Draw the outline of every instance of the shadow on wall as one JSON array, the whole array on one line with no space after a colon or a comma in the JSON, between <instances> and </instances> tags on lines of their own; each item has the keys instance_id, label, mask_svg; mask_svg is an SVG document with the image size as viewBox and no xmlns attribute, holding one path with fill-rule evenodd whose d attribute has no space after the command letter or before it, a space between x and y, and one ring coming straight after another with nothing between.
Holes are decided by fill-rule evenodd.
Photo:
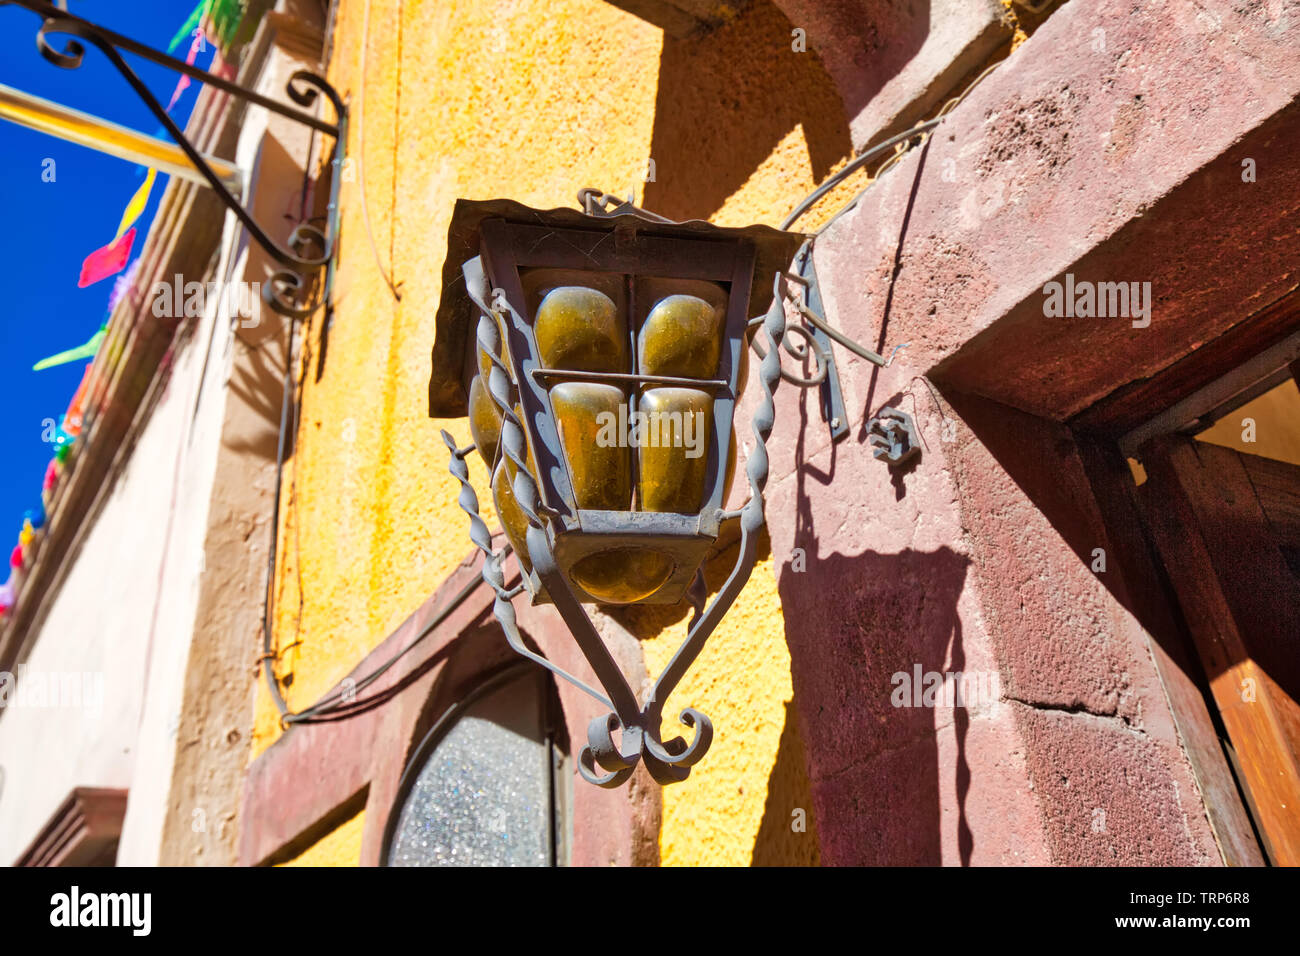
<instances>
[{"instance_id":1,"label":"shadow on wall","mask_svg":"<svg viewBox=\"0 0 1300 956\"><path fill-rule=\"evenodd\" d=\"M664 35L650 157L654 164L654 181L645 182L643 206L676 220L709 219L745 183L789 133L802 126L814 180L820 181L853 149L842 103L815 52L796 53L792 48L792 24L769 0L757 0L741 17L704 35L682 38ZM785 209L763 210L778 219Z\"/></svg>"},{"instance_id":2,"label":"shadow on wall","mask_svg":"<svg viewBox=\"0 0 1300 956\"><path fill-rule=\"evenodd\" d=\"M831 486L837 456L832 456L829 474L804 463L796 473L797 502L795 540L808 543L806 569L797 573L788 563L779 569L778 579L797 702L823 861L830 865L937 865L942 862L943 806L957 805L957 847L961 865L969 865L975 843L964 812L971 777L965 754L970 711L961 707L918 706L910 691L916 675L959 673L966 665L958 603L966 581L970 560L946 547L929 552L907 549L891 555L869 550L856 554L820 554L806 482ZM898 674L906 675L908 693L896 695ZM853 446L845 453L864 456L867 449Z\"/></svg>"},{"instance_id":3,"label":"shadow on wall","mask_svg":"<svg viewBox=\"0 0 1300 956\"><path fill-rule=\"evenodd\" d=\"M769 774L764 811L752 852L751 866L817 866L820 862L819 845L808 776L805 751L793 702L786 702L784 722L775 761ZM601 611L640 640L651 638L689 618L691 611L689 603L684 601L677 605L636 605L603 607ZM710 600L715 596L733 569L738 553L738 521L724 523L716 549L703 565ZM763 528L758 539L756 560L760 564L772 556L768 532ZM798 829L794 827L796 810L803 811Z\"/></svg>"},{"instance_id":4,"label":"shadow on wall","mask_svg":"<svg viewBox=\"0 0 1300 956\"><path fill-rule=\"evenodd\" d=\"M268 337L259 348L249 348L241 343L232 346L246 353L242 361L236 362L231 372L230 387L233 396L244 403L253 414L256 424L256 432L229 434L223 438L224 445L231 450L250 453L269 462L274 462L276 458L283 387L286 346L282 335ZM290 432L286 435L285 460L292 457L296 435Z\"/></svg>"},{"instance_id":5,"label":"shadow on wall","mask_svg":"<svg viewBox=\"0 0 1300 956\"><path fill-rule=\"evenodd\" d=\"M955 413L1044 518L1085 568L1093 568L1100 547L1109 561L1108 573L1090 572L1190 678L1206 686L1200 663L1189 651L1185 629L1166 578L1147 541L1128 464L1112 442L1073 431L1067 426L979 396L964 393L942 379L936 382ZM1031 670L1021 671L1014 658L1007 674L1009 692L1021 697L1041 681Z\"/></svg>"},{"instance_id":6,"label":"shadow on wall","mask_svg":"<svg viewBox=\"0 0 1300 956\"><path fill-rule=\"evenodd\" d=\"M796 709L792 701L785 704L785 719L776 757L767 788L767 800L751 860L752 866L816 866L821 863L811 795L806 766L806 753L799 731Z\"/></svg>"},{"instance_id":7,"label":"shadow on wall","mask_svg":"<svg viewBox=\"0 0 1300 956\"><path fill-rule=\"evenodd\" d=\"M964 708L893 707L895 673L963 671L962 633L956 605L964 584L968 560L945 547L932 552L834 554L809 558L805 574L782 573L780 587L798 700L814 701L803 721L815 810L825 863L836 865L940 865L943 791L954 795L959 809L958 849L963 866L970 862L974 842L965 818L965 799L971 781L964 748L970 718ZM938 735L948 733L955 737L957 760L952 780L941 771ZM952 729L937 726L936 716L952 713Z\"/></svg>"},{"instance_id":8,"label":"shadow on wall","mask_svg":"<svg viewBox=\"0 0 1300 956\"><path fill-rule=\"evenodd\" d=\"M925 0L897 3L890 0L776 0L793 17L792 24L806 29L810 49L814 45L821 52L829 73L834 77L848 117L854 117L897 75L907 66L920 50L930 33L932 17L931 3Z\"/></svg>"}]
</instances>

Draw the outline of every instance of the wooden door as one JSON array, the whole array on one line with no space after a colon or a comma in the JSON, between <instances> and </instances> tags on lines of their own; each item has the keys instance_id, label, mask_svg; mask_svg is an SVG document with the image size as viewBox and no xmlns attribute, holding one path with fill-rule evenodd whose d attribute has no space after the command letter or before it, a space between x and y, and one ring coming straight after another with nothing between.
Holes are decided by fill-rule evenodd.
<instances>
[{"instance_id":1,"label":"wooden door","mask_svg":"<svg viewBox=\"0 0 1300 956\"><path fill-rule=\"evenodd\" d=\"M1228 737L1229 751L1271 862L1280 865L1300 865L1300 467L1177 436L1158 439L1142 451L1148 479L1139 489L1154 537L1181 607Z\"/></svg>"}]
</instances>

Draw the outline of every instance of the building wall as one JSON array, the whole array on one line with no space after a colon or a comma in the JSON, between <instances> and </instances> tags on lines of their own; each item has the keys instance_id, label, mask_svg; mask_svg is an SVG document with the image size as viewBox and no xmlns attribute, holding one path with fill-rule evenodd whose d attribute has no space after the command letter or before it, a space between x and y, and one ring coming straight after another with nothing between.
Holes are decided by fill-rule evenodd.
<instances>
[{"instance_id":1,"label":"building wall","mask_svg":"<svg viewBox=\"0 0 1300 956\"><path fill-rule=\"evenodd\" d=\"M342 192L343 234L334 320L323 345L319 315L312 323L299 450L286 477L286 510L277 590L276 636L290 708L302 708L317 699L431 594L471 549L438 429L445 427L467 443L466 425L427 418L429 360L447 226L454 199L505 196L539 207L571 206L584 185L627 192L662 214L727 223L776 222L850 151L842 105L814 53L793 54L790 24L774 6L759 2L743 18L702 38L678 40L603 2L371 2L345 0L335 30L329 77L352 102L351 170ZM808 809L796 726L787 718L792 687L771 561L757 566L744 599L714 635L706 656L674 697L711 713L718 735L713 751L685 784L665 789L661 858L670 863L811 861L817 855L812 826L794 843L784 840L794 808ZM684 625L677 621L660 635L644 633L647 662L652 674L665 663ZM260 753L278 735L274 709L260 688L253 753ZM390 293L375 258L399 286L400 302ZM361 192L364 187L375 251L371 250ZM475 463L472 478L484 489L486 472ZM655 181L642 182L652 158Z\"/></svg>"},{"instance_id":2,"label":"building wall","mask_svg":"<svg viewBox=\"0 0 1300 956\"><path fill-rule=\"evenodd\" d=\"M1173 692L1196 668L1169 665L1186 636L1158 621L1163 585L1144 566L1148 549L1137 515L1123 505L1132 489L1106 488L1107 467L1122 464L1107 432L1071 428L1094 403L1130 395L1136 383L1176 368L1202 346L1213 356L1227 329L1293 291L1290 268L1278 255L1295 229L1277 195L1291 195L1298 73L1284 11L1217 3L1204 15L1177 5L1139 8L1107 2L1064 5L817 244L817 263L830 321L881 350L908 343L888 370L840 362L851 409L894 405L915 416L923 445L919 462L893 476L862 455L860 432L837 450L816 427L799 430L800 403L779 401L773 473L794 472L770 497L769 526L778 555L814 532L819 558L806 575L781 572L782 596L826 862L995 861L1016 855L1071 865L1221 863L1225 831L1211 832L1207 781L1227 772L1200 698ZM997 667L1005 690L1000 714L892 713L884 698L893 672L917 661L935 670ZM1107 279L1148 278L1158 293L1149 330L1122 319L1049 320L1042 287L1067 273ZM1257 191L1240 176L1245 156L1271 167L1279 192ZM1181 392L1138 403L1132 414L1148 416ZM1234 257L1251 269L1207 270L1203 264Z\"/></svg>"},{"instance_id":3,"label":"building wall","mask_svg":"<svg viewBox=\"0 0 1300 956\"><path fill-rule=\"evenodd\" d=\"M887 370L839 356L854 436L833 447L818 416L815 393L780 392L768 500L770 540L749 584L665 710L691 704L711 715L718 739L687 782L663 789L658 859L664 863L1154 864L1223 862L1201 793L1208 771L1189 760L1188 729L1210 724L1193 691L1175 707L1161 677L1173 647L1133 588L1134 542L1101 492L1096 447L1067 421L1122 386L1103 350L1063 363L1065 326L1043 324L1038 289L1065 268L1125 266L1142 247L1122 234L1178 226L1207 159L1162 147L1134 118L1156 100L1169 112L1171 136L1200 129L1165 75L1201 82L1198 23L1183 15L1168 37L1156 14L1068 4L1027 20L1010 3L969 5L976 13L946 51L935 52L922 20L891 21L884 3L848 0L825 5L759 0L707 34L678 39L597 0L432 3L343 0L335 29L329 75L353 106L339 278L332 326L315 316L276 585L278 668L292 709L314 703L434 593L470 550L439 427L468 443L468 427L426 418L426 389L447 224L455 198L509 197L537 207L571 206L580 186L635 192L645 207L676 219L775 223L818 182L901 117L929 115L1004 52L1016 51L933 136L819 240L817 257L829 319L872 347L909 346ZM1001 688L971 707L898 707L893 679L916 668L996 676ZM914 414L926 446L918 465L894 473L870 456L865 419L888 403ZM628 608L606 617L638 640L650 675L662 669L686 629L682 610ZM885 109L854 71L877 72L874 41L936 59L898 74ZM1179 356L1178 322L1165 319L1150 339L1123 339L1140 368L1159 369ZM1276 32L1221 4L1226 24L1258 52L1279 57ZM253 752L261 755L281 735L267 694L260 688ZM795 52L790 16L822 36L836 84L813 52ZM1280 85L1240 120L1242 134L1261 128L1286 92ZM1171 280L1167 315L1199 317L1206 309ZM1105 577L1087 563L1097 545L1121 567ZM823 204L834 210L865 181L856 176ZM1038 372L1005 367L1026 344ZM1222 47L1223 69L1250 73ZM487 475L471 457L471 475L482 492ZM1160 174L1108 175L1121 166Z\"/></svg>"},{"instance_id":4,"label":"building wall","mask_svg":"<svg viewBox=\"0 0 1300 956\"><path fill-rule=\"evenodd\" d=\"M184 661L194 616L208 490L219 429L205 408L195 417L194 390L203 358L193 347L178 354L174 376L75 557L33 640L25 663L28 672L89 674L103 686L103 714L97 719L78 707L38 708L6 707L0 715L0 753L6 776L5 792L0 799L0 861L12 862L75 785L130 788L122 842L123 862L153 864L162 821L161 798L170 782L169 755L179 713L179 687L171 678L177 657Z\"/></svg>"},{"instance_id":5,"label":"building wall","mask_svg":"<svg viewBox=\"0 0 1300 956\"><path fill-rule=\"evenodd\" d=\"M164 865L233 865L237 860L239 798L249 756L254 690L261 677L260 659L277 456L289 322L261 303L253 315L236 319L223 316L209 345L212 379L204 398L219 420L220 442L215 451L202 548L203 566L193 623L194 638L172 673L176 693L183 696L171 763L159 860ZM268 224L272 237L279 239L289 230L280 224L288 213L297 214L311 137L304 127L260 110L248 110L241 123L234 156L250 172L251 187L244 198L257 221ZM312 22L272 13L260 24L245 82L266 96L281 97L291 73L316 63L322 35ZM229 215L217 273L249 283L253 301L272 273L270 257L247 237Z\"/></svg>"},{"instance_id":6,"label":"building wall","mask_svg":"<svg viewBox=\"0 0 1300 956\"><path fill-rule=\"evenodd\" d=\"M101 717L88 717L80 707L0 709L0 765L6 769L6 792L0 795L0 862L12 861L74 786L118 787L129 790L117 857L119 865L234 863L238 796L246 766L271 513L286 327L268 308L236 318L227 306L256 297L257 286L225 299L204 295L197 318L184 307L195 289L211 281L262 283L268 273L266 259L227 213L221 238L198 227L221 212L194 202L196 186L170 182L133 292L119 307L128 328L177 330L139 415L139 435L107 449L98 430L81 450L121 455L122 468L103 483L104 502L83 516L56 512L57 520L82 519L84 538L73 550L29 641L28 671L87 673L104 693ZM299 191L309 135L254 110L247 114L210 88L203 91L188 132L203 148L229 155L253 175L243 197L258 220L278 236L286 197ZM321 35L299 19L271 14L244 56L240 82L281 97L290 71L318 61ZM155 315L156 281L181 288L170 315Z\"/></svg>"},{"instance_id":7,"label":"building wall","mask_svg":"<svg viewBox=\"0 0 1300 956\"><path fill-rule=\"evenodd\" d=\"M361 845L366 811L362 810L341 824L296 856L278 865L283 866L359 866L361 857Z\"/></svg>"}]
</instances>

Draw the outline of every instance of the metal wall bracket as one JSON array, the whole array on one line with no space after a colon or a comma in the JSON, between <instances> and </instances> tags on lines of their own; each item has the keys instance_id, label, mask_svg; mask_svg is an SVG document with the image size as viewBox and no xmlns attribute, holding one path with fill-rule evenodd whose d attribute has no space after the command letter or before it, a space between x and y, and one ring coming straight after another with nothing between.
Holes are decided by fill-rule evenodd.
<instances>
[{"instance_id":1,"label":"metal wall bracket","mask_svg":"<svg viewBox=\"0 0 1300 956\"><path fill-rule=\"evenodd\" d=\"M868 428L868 441L873 449L873 458L884 460L892 466L904 464L920 452L919 440L914 423L910 414L886 405L870 420Z\"/></svg>"},{"instance_id":2,"label":"metal wall bracket","mask_svg":"<svg viewBox=\"0 0 1300 956\"><path fill-rule=\"evenodd\" d=\"M17 5L44 18L36 36L37 49L45 59L64 70L80 67L86 49L79 40L98 48L128 83L179 146L210 187L265 252L284 268L274 273L263 289L264 300L276 313L300 318L312 312L313 305L296 298L310 277L323 266L329 265L325 286L327 298L332 276L334 247L339 227L338 197L346 139L347 107L329 81L309 71L295 71L287 82L286 93L299 106L310 107L322 92L332 105L338 118L333 124L298 110L70 13L58 5L38 0L0 0L0 6ZM332 163L332 179L326 227L323 231L308 221L297 224L283 245L270 237L186 136L119 52L129 52L332 137L335 141ZM50 42L52 33L71 36L60 49Z\"/></svg>"},{"instance_id":3,"label":"metal wall bracket","mask_svg":"<svg viewBox=\"0 0 1300 956\"><path fill-rule=\"evenodd\" d=\"M826 374L819 385L819 391L822 417L828 426L833 444L848 437L850 431L847 410L829 336L814 324L811 335L823 354L827 357ZM811 244L806 244L796 256L796 273L807 281L804 287L804 303L808 311L820 316L825 314L813 259Z\"/></svg>"},{"instance_id":4,"label":"metal wall bracket","mask_svg":"<svg viewBox=\"0 0 1300 956\"><path fill-rule=\"evenodd\" d=\"M790 300L795 309L804 318L806 324L789 324L782 348L801 362L811 356L815 362L814 372L806 377L782 370L781 378L800 388L819 387L821 414L829 429L832 443L841 441L849 435L849 419L832 344L836 343L877 366L887 367L890 363L880 355L852 340L828 324L823 315L824 307L812 253L812 241L808 240L797 252L792 265L795 271L784 273L783 280L801 287L801 291ZM761 359L766 356L756 340L750 344ZM803 339L802 343L796 342L795 337ZM751 324L762 321L756 318Z\"/></svg>"},{"instance_id":5,"label":"metal wall bracket","mask_svg":"<svg viewBox=\"0 0 1300 956\"><path fill-rule=\"evenodd\" d=\"M593 187L584 187L578 191L578 203L586 215L598 218L616 218L623 215L634 215L653 222L672 223L673 221L637 206L633 202L633 195L630 191L626 201L617 196Z\"/></svg>"},{"instance_id":6,"label":"metal wall bracket","mask_svg":"<svg viewBox=\"0 0 1300 956\"><path fill-rule=\"evenodd\" d=\"M780 347L802 363L811 357L814 363L813 373L803 376L781 368L780 379L800 388L819 387L821 414L830 431L832 442L838 442L849 434L848 416L827 328L819 313L822 303L811 251L811 240L801 246L792 263L795 271L778 274L773 308L784 310L785 296L781 287L792 283L800 287L800 292L789 300L809 324L788 324ZM767 354L756 338L749 345L762 361ZM764 316L751 319L750 326L764 322Z\"/></svg>"}]
</instances>

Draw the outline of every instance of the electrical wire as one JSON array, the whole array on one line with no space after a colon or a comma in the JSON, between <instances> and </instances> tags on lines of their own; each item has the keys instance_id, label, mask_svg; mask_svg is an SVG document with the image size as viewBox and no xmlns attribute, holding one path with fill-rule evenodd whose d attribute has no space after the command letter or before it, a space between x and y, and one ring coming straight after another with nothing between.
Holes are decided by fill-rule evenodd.
<instances>
[{"instance_id":1,"label":"electrical wire","mask_svg":"<svg viewBox=\"0 0 1300 956\"><path fill-rule=\"evenodd\" d=\"M786 231L820 199L841 182L884 151L896 145L928 131L938 125L943 120L941 116L914 126L908 130L891 137L854 158L801 201L795 208L782 222L779 228Z\"/></svg>"},{"instance_id":2,"label":"electrical wire","mask_svg":"<svg viewBox=\"0 0 1300 956\"><path fill-rule=\"evenodd\" d=\"M292 358L294 333L297 320L290 317L285 357L285 370L277 446L276 477L272 511L271 534L267 562L267 575L262 626L263 646L261 661L265 678L273 700L281 717L281 725L284 726L284 718L289 710L275 675L273 662L277 656L272 649L272 634L271 617L273 605L272 594L275 583L275 569L278 546L278 530L287 420L290 394L293 390L292 372L293 366Z\"/></svg>"},{"instance_id":3,"label":"electrical wire","mask_svg":"<svg viewBox=\"0 0 1300 956\"><path fill-rule=\"evenodd\" d=\"M261 656L264 675L283 728L295 723L314 723L345 710L351 716L369 709L377 698L353 699L356 693L371 685L428 637L484 583L481 576L474 577L436 614L428 621L407 645L364 677L355 681L354 686L333 692L302 711L294 712L289 709L274 672L274 661L279 657L272 647L272 616L276 558L278 550L278 525L290 401L289 396L294 395L294 421L298 420L298 408L301 398L294 386L292 352L296 319L290 323L289 342L286 348L286 369L280 421L280 432L277 444L277 464L270 546L268 556L267 581L262 627L263 635L263 652ZM507 556L512 550L509 543L504 543L501 557ZM383 695L376 695L379 703L388 698Z\"/></svg>"},{"instance_id":4,"label":"electrical wire","mask_svg":"<svg viewBox=\"0 0 1300 956\"><path fill-rule=\"evenodd\" d=\"M430 635L483 584L482 576L475 576L440 610L421 629L409 643L385 662L364 677L355 681L355 686L332 693L311 706L295 713L282 715L285 724L314 722L313 718L345 708L369 709L363 707L368 701L347 700L353 695L376 681L402 658L413 650ZM511 552L508 542L500 553L503 557Z\"/></svg>"},{"instance_id":5,"label":"electrical wire","mask_svg":"<svg viewBox=\"0 0 1300 956\"><path fill-rule=\"evenodd\" d=\"M941 118L951 112L967 98L970 94L982 81L999 67L1005 61L999 61L988 65L965 89L962 93L946 102L937 115Z\"/></svg>"},{"instance_id":6,"label":"electrical wire","mask_svg":"<svg viewBox=\"0 0 1300 956\"><path fill-rule=\"evenodd\" d=\"M844 214L854 208L866 193L884 173L900 163L909 151L904 144L919 136L928 137L929 133L970 94L972 90L1000 65L999 61L986 67L959 95L948 100L932 119L917 124L905 131L889 138L855 157L802 200L781 223L781 230L787 230L817 202L854 172L888 149L895 148L894 154L884 161L870 180L853 198L810 234L807 254L811 254L817 238ZM834 328L821 316L801 302L793 300L792 305L810 324L851 352L881 367L888 367L900 348L907 347L908 343L896 346L889 360L854 341ZM750 341L750 346L762 358L763 354L756 337Z\"/></svg>"},{"instance_id":7,"label":"electrical wire","mask_svg":"<svg viewBox=\"0 0 1300 956\"><path fill-rule=\"evenodd\" d=\"M284 697L274 672L274 662L279 655L272 647L273 631L271 617L275 603L273 599L278 541L280 507L290 396L294 395L294 427L296 448L301 398L293 384L293 343L297 320L291 318L285 358L286 365L277 446L277 461L272 523L262 624L262 650L261 661L265 678L283 728L295 718ZM401 296L384 267L375 241L367 204L365 184L364 116L365 84L370 4L367 0L364 13L357 109L359 187L363 218L373 255L378 269L395 300L400 301ZM299 566L299 628L301 624L303 594ZM302 200L305 208L308 171L305 167ZM296 483L297 471L296 467L291 494L296 505ZM314 712L312 707L302 713ZM308 167L311 158L309 144ZM295 536L299 529L295 521ZM327 702L321 701L316 706L322 706Z\"/></svg>"},{"instance_id":8,"label":"electrical wire","mask_svg":"<svg viewBox=\"0 0 1300 956\"><path fill-rule=\"evenodd\" d=\"M275 560L278 548L278 520L289 409L288 395L297 391L293 388L291 356L287 356L284 396L282 402L279 439L277 443L277 473L273 509L276 518L271 530L270 551L268 557L268 583L263 616L263 649L262 660L265 676L283 728L296 723L314 723L346 710L348 716L353 716L388 698L384 695L360 700L351 699L356 693L371 685L428 637L484 583L481 576L474 577L436 614L428 621L407 645L348 689L335 691L301 711L294 712L289 709L273 670L273 661L279 656L272 649L271 613L273 605L271 591L274 585ZM512 552L508 541L500 553L503 558ZM301 398L297 395L293 404L298 407ZM293 340L293 330L291 325L290 344ZM295 410L294 419L298 420L299 413Z\"/></svg>"},{"instance_id":9,"label":"electrical wire","mask_svg":"<svg viewBox=\"0 0 1300 956\"><path fill-rule=\"evenodd\" d=\"M917 124L908 130L896 135L855 157L802 200L780 225L781 230L787 230L810 208L837 185L872 159L891 147L899 147L914 137L927 133L938 125L950 113L989 75L1004 61L999 61L988 66L957 96L949 99L932 119ZM830 224L856 205L864 194L884 172L896 165L907 153L908 149L897 149L896 153L881 165L870 183L811 235L815 237L825 230Z\"/></svg>"}]
</instances>

